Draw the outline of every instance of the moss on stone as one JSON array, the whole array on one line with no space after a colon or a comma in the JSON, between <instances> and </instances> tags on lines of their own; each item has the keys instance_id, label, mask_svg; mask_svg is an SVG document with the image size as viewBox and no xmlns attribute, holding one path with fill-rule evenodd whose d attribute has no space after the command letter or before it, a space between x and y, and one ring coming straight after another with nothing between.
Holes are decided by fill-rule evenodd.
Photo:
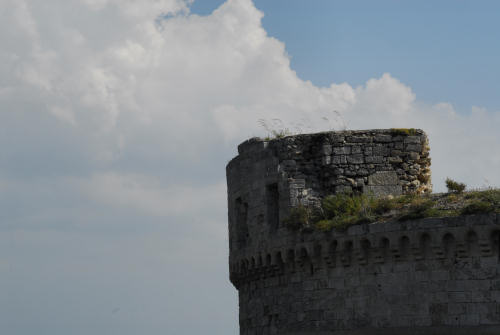
<instances>
[{"instance_id":1,"label":"moss on stone","mask_svg":"<svg viewBox=\"0 0 500 335\"><path fill-rule=\"evenodd\" d=\"M414 128L391 128L391 134L394 136L399 135L406 136L410 136L417 135L417 130Z\"/></svg>"}]
</instances>

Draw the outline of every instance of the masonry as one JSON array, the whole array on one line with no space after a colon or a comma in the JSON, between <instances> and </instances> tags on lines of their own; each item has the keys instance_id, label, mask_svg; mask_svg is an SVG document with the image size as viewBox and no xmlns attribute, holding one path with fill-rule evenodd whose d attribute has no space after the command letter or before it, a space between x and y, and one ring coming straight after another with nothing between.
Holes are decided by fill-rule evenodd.
<instances>
[{"instance_id":1,"label":"masonry","mask_svg":"<svg viewBox=\"0 0 500 335\"><path fill-rule=\"evenodd\" d=\"M293 136L267 141L253 138L238 147L239 154L227 166L230 253L229 257L230 279L239 292L240 334L500 334L500 284L499 263L500 214L473 215L447 218L431 218L401 222L381 222L353 226L343 232L335 231L324 232L313 229L291 230L282 224L293 207L300 205L315 206L326 195L347 191L367 193L376 196L431 192L428 138L422 130L390 130L379 130L331 132Z\"/></svg>"}]
</instances>

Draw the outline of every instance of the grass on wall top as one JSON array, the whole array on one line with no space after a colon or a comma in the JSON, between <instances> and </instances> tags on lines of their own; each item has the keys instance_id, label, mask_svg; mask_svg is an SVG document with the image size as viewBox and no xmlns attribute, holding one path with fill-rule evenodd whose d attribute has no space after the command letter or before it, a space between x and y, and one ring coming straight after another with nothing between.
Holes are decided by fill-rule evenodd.
<instances>
[{"instance_id":1,"label":"grass on wall top","mask_svg":"<svg viewBox=\"0 0 500 335\"><path fill-rule=\"evenodd\" d=\"M345 230L350 226L356 224L395 220L403 221L427 217L442 217L495 212L500 214L500 189L493 188L464 192L465 185L460 183L449 183L447 178L448 193L436 194L391 196L379 198L364 194L359 195L346 193L326 196L319 207L311 207L299 206L292 208L289 216L282 222L291 229L314 228L327 231L332 229Z\"/></svg>"}]
</instances>

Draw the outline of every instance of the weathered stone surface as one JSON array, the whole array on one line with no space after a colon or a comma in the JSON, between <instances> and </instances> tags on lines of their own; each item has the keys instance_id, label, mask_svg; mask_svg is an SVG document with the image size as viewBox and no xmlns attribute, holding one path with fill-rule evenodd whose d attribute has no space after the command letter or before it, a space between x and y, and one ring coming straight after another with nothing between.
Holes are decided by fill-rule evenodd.
<instances>
[{"instance_id":1,"label":"weathered stone surface","mask_svg":"<svg viewBox=\"0 0 500 335\"><path fill-rule=\"evenodd\" d=\"M354 154L347 156L347 162L350 164L360 164L364 163L363 154L357 153L359 154Z\"/></svg>"},{"instance_id":2,"label":"weathered stone surface","mask_svg":"<svg viewBox=\"0 0 500 335\"><path fill-rule=\"evenodd\" d=\"M368 185L373 186L378 185L376 186L385 185L398 185L399 183L399 179L397 173L393 171L378 171L368 177Z\"/></svg>"},{"instance_id":3,"label":"weathered stone surface","mask_svg":"<svg viewBox=\"0 0 500 335\"><path fill-rule=\"evenodd\" d=\"M403 161L404 160L400 157L388 157L388 162L391 163L402 163Z\"/></svg>"},{"instance_id":4,"label":"weathered stone surface","mask_svg":"<svg viewBox=\"0 0 500 335\"><path fill-rule=\"evenodd\" d=\"M345 146L341 146L343 147L334 147L333 149L333 153L337 155L346 154L350 154L351 147Z\"/></svg>"},{"instance_id":5,"label":"weathered stone surface","mask_svg":"<svg viewBox=\"0 0 500 335\"><path fill-rule=\"evenodd\" d=\"M323 150L323 154L326 155L331 155L332 151L332 146L328 144L324 144L322 150Z\"/></svg>"},{"instance_id":6,"label":"weathered stone surface","mask_svg":"<svg viewBox=\"0 0 500 335\"><path fill-rule=\"evenodd\" d=\"M371 194L377 197L379 197L393 195L401 195L402 193L402 186L400 185L379 185L377 186L365 185L362 193Z\"/></svg>"},{"instance_id":7,"label":"weathered stone surface","mask_svg":"<svg viewBox=\"0 0 500 335\"><path fill-rule=\"evenodd\" d=\"M404 334L496 334L500 331L499 296L500 278L498 262L499 252L493 237L499 227L497 214L475 216L475 225L471 227L463 218L436 218L405 222L376 223L351 227L345 232L333 232L327 235L321 232L282 231L268 238L267 244L250 244L245 249L233 250L230 256L230 268L231 280L239 292L240 318L240 334ZM464 254L459 257L458 250L459 245L466 245ZM472 237L484 236L489 238L482 243ZM485 278L479 273L488 273ZM486 249L495 250L491 254Z\"/></svg>"},{"instance_id":8,"label":"weathered stone surface","mask_svg":"<svg viewBox=\"0 0 500 335\"><path fill-rule=\"evenodd\" d=\"M239 292L240 334L396 334L400 335L427 334L500 334L500 215L494 214L447 218L432 218L401 222L384 222L353 226L345 231L322 232L306 226L302 231L286 228L281 220L287 217L292 206L304 205L314 207L328 194L350 190L356 192L371 192L377 195L420 193L431 188L430 182L420 176L428 175L430 162L427 139L423 131L417 130L415 136L394 136L390 130L336 132L294 136L265 142L254 138L239 145L239 154L227 165L229 234L229 265L230 279ZM402 160L389 161L390 157Z\"/></svg>"}]
</instances>

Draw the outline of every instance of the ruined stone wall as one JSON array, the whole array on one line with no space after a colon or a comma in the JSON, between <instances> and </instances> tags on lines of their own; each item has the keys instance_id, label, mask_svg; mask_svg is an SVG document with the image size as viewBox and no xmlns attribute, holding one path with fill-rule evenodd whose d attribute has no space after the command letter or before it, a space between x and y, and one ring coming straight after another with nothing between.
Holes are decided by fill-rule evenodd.
<instances>
[{"instance_id":1,"label":"ruined stone wall","mask_svg":"<svg viewBox=\"0 0 500 335\"><path fill-rule=\"evenodd\" d=\"M430 161L427 135L422 130L412 130L409 135L400 130L380 130L345 131L298 135L267 141L255 138L242 143L238 148L239 155L228 164L228 181L230 185L262 182L262 177L255 175L250 178L240 175L238 167L252 166L252 172L258 173L279 174L275 181L291 191L289 195L292 207L298 201L306 204L315 198L339 192L352 191L371 193L377 195L430 192L432 187L430 180ZM283 196L284 188L279 194ZM264 165L267 171L261 170ZM237 173L233 178L232 172Z\"/></svg>"},{"instance_id":2,"label":"ruined stone wall","mask_svg":"<svg viewBox=\"0 0 500 335\"><path fill-rule=\"evenodd\" d=\"M428 140L424 132L420 130L413 130L409 136L391 129L385 130L346 131L299 135L268 141L253 138L241 144L238 148L239 155L228 163L227 169L230 248L255 247L260 243L266 243L270 233L275 233L282 230L281 220L289 215L290 208L299 204L306 205L317 205L324 196L339 192L352 191L380 195L429 192L431 188L430 179L430 162Z\"/></svg>"},{"instance_id":3,"label":"ruined stone wall","mask_svg":"<svg viewBox=\"0 0 500 335\"><path fill-rule=\"evenodd\" d=\"M295 136L269 141L254 139L242 143L238 148L239 154L227 165L230 258L230 278L239 292L241 334L331 334L375 334L382 328L384 334L456 334L469 329L475 335L481 326L481 334L500 334L500 306L499 245L498 241L500 218L495 215L426 219L408 222L376 223L351 227L346 232L292 231L282 225L292 206L316 204L326 195L349 190L379 195L426 192L430 190L429 149L425 133L420 130L405 134L392 130L333 132Z\"/></svg>"}]
</instances>

